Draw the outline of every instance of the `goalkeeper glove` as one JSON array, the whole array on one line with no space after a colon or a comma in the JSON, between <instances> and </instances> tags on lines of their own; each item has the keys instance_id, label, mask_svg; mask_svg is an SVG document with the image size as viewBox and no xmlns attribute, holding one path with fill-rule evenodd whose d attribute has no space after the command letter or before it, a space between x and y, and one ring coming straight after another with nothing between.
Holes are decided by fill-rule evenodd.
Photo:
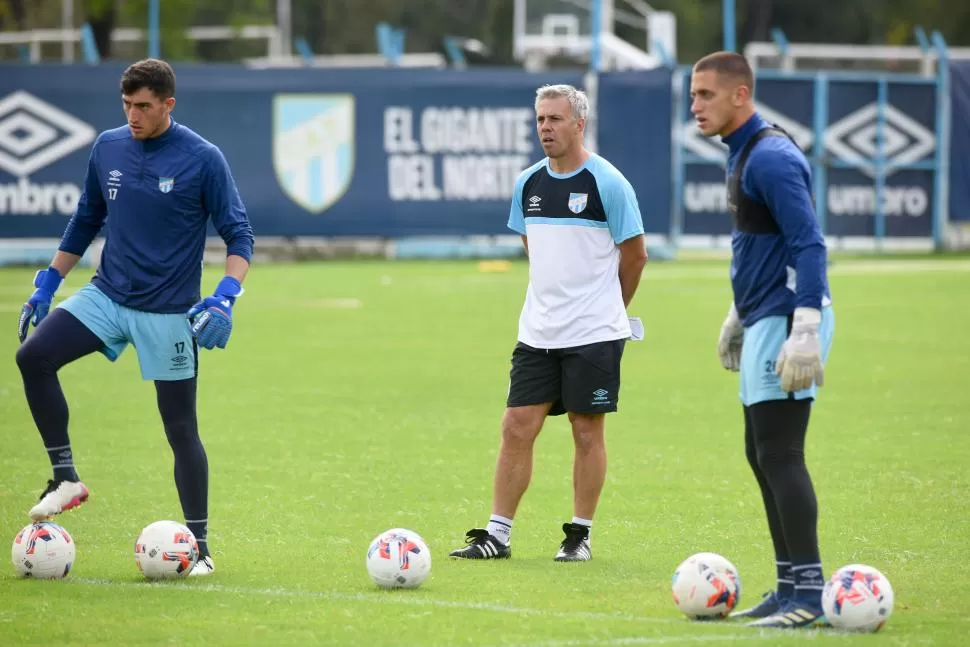
<instances>
[{"instance_id":1,"label":"goalkeeper glove","mask_svg":"<svg viewBox=\"0 0 970 647\"><path fill-rule=\"evenodd\" d=\"M232 276L225 276L218 285L213 295L197 303L187 312L191 333L199 345L210 350L216 347L224 349L227 345L232 329L232 308L237 297L241 296L244 291L239 281Z\"/></svg>"},{"instance_id":2,"label":"goalkeeper glove","mask_svg":"<svg viewBox=\"0 0 970 647\"><path fill-rule=\"evenodd\" d=\"M813 308L801 307L795 309L791 333L781 349L776 361L776 373L780 376L782 391L793 392L810 388L813 382L819 387L823 385L824 373L821 356L821 347L818 334L821 321L821 312Z\"/></svg>"},{"instance_id":3,"label":"goalkeeper glove","mask_svg":"<svg viewBox=\"0 0 970 647\"><path fill-rule=\"evenodd\" d=\"M740 364L744 330L734 303L732 302L728 314L721 327L717 350L722 365L725 369L735 372L740 371Z\"/></svg>"},{"instance_id":4,"label":"goalkeeper glove","mask_svg":"<svg viewBox=\"0 0 970 647\"><path fill-rule=\"evenodd\" d=\"M23 306L20 315L18 323L18 337L22 344L26 339L31 321L35 328L47 316L55 293L63 279L55 268L50 267L45 270L38 271L34 280L35 291Z\"/></svg>"}]
</instances>

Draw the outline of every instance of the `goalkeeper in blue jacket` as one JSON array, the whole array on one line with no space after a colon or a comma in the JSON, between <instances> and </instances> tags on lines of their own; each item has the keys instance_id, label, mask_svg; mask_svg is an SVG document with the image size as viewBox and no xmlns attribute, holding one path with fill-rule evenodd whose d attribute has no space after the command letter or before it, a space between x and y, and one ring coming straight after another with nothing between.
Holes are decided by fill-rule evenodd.
<instances>
[{"instance_id":1,"label":"goalkeeper in blue jacket","mask_svg":"<svg viewBox=\"0 0 970 647\"><path fill-rule=\"evenodd\" d=\"M717 348L723 368L740 372L740 395L744 417L746 455L762 494L777 567L777 586L758 606L734 613L755 627L798 628L824 623L820 600L824 582L817 535L817 500L805 461L804 446L813 401L823 381L824 369L833 338L835 319L826 272L826 246L814 208L810 168L801 150L785 132L765 121L756 111L752 99L754 84L752 71L743 55L720 51L700 59L693 67L691 84L692 110L701 133L708 137L718 135L728 147L727 192L733 223L730 277L734 296L721 330Z\"/></svg>"},{"instance_id":2,"label":"goalkeeper in blue jacket","mask_svg":"<svg viewBox=\"0 0 970 647\"><path fill-rule=\"evenodd\" d=\"M82 195L49 267L34 278L35 291L22 308L18 331L21 344L16 356L30 410L41 435L54 473L29 516L35 521L46 519L86 502L90 492L76 471L68 433L68 408L57 374L61 366L97 351L114 362L129 344L134 345L143 379L155 381L158 408L174 457L174 477L185 521L199 542L200 558L190 575L207 575L215 570L207 542L208 510L208 469L206 453L199 436L196 411L198 348L226 348L232 328L232 311L248 270L253 248L253 233L226 160L219 149L170 116L175 103L175 74L167 62L149 58L129 66L121 76L120 89L127 125L100 133L91 151ZM103 228L105 240L99 266L90 283L49 311L58 287ZM211 296L202 299L199 286L209 217L228 247L224 276Z\"/></svg>"}]
</instances>

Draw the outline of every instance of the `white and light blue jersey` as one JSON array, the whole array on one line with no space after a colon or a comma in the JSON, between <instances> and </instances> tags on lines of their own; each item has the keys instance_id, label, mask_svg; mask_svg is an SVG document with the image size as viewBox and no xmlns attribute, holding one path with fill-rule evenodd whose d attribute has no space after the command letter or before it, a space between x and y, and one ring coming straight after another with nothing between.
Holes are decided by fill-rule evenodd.
<instances>
[{"instance_id":1,"label":"white and light blue jersey","mask_svg":"<svg viewBox=\"0 0 970 647\"><path fill-rule=\"evenodd\" d=\"M641 215L634 190L623 174L601 156L592 154L577 170L564 174L552 172L547 158L520 173L515 186L508 224L510 229L528 237L529 259L529 284L519 322L518 340L535 348L564 348L605 341L629 338L631 333L619 280L619 243L644 233Z\"/></svg>"}]
</instances>

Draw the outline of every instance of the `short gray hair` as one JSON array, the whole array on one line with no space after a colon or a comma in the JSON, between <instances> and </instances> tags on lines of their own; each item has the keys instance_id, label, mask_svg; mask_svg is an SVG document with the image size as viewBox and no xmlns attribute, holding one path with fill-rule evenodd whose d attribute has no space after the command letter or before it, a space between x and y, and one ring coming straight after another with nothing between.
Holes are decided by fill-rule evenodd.
<instances>
[{"instance_id":1,"label":"short gray hair","mask_svg":"<svg viewBox=\"0 0 970 647\"><path fill-rule=\"evenodd\" d=\"M537 89L536 96L536 109L538 109L539 102L546 99L566 98L570 105L574 116L577 120L586 119L588 114L589 106L588 98L584 92L570 85L564 84L546 85Z\"/></svg>"}]
</instances>

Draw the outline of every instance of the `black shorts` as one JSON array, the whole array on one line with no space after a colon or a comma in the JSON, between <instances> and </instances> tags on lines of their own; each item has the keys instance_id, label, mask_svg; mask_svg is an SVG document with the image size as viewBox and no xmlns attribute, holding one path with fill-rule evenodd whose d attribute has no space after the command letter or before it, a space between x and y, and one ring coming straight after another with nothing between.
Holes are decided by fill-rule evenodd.
<instances>
[{"instance_id":1,"label":"black shorts","mask_svg":"<svg viewBox=\"0 0 970 647\"><path fill-rule=\"evenodd\" d=\"M554 403L548 415L561 415L567 412L589 414L616 412L620 388L620 364L626 340L620 339L561 349L537 349L518 341L513 352L507 407L533 405L548 402Z\"/></svg>"}]
</instances>

